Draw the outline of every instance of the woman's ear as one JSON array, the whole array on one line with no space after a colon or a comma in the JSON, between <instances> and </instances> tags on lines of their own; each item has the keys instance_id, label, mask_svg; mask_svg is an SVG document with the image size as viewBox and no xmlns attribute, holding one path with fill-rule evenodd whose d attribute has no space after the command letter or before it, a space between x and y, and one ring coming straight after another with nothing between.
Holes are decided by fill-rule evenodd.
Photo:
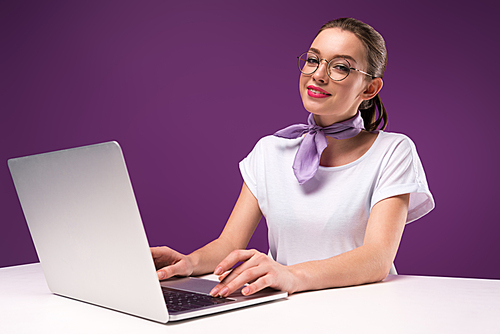
<instances>
[{"instance_id":1,"label":"woman's ear","mask_svg":"<svg viewBox=\"0 0 500 334\"><path fill-rule=\"evenodd\" d=\"M383 87L383 80L380 78L374 78L368 85L365 90L366 91L362 92L361 97L364 100L369 100L375 97Z\"/></svg>"}]
</instances>

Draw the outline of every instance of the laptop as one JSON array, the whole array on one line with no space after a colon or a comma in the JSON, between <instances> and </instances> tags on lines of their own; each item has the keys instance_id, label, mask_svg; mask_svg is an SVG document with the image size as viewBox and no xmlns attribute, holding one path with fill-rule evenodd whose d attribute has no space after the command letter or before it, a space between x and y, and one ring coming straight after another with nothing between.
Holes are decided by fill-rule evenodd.
<instances>
[{"instance_id":1,"label":"laptop","mask_svg":"<svg viewBox=\"0 0 500 334\"><path fill-rule=\"evenodd\" d=\"M59 295L163 323L205 315L287 297L287 293L268 288L254 295L245 297L238 291L224 299L210 297L209 293L218 281L189 277L158 281L155 267L121 148L117 142L108 142L98 144L7 160L24 214L50 291ZM207 301L190 303L186 306L166 306L170 299L186 293L196 299L198 294ZM180 296L185 300L192 297Z\"/></svg>"}]
</instances>

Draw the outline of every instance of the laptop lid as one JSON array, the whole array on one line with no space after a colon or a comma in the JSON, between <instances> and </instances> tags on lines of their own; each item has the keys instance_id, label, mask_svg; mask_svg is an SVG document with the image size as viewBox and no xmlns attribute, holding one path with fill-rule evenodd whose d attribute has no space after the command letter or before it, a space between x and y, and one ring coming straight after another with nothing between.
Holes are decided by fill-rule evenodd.
<instances>
[{"instance_id":1,"label":"laptop lid","mask_svg":"<svg viewBox=\"0 0 500 334\"><path fill-rule=\"evenodd\" d=\"M170 320L179 320L286 297L287 293L269 289L248 298L236 293L231 295L235 302L208 309L173 315L168 312L156 271L122 152L117 141L12 159L8 163L27 223L50 290L54 293L164 323ZM204 293L208 293L217 282L188 278L162 281L163 286Z\"/></svg>"},{"instance_id":2,"label":"laptop lid","mask_svg":"<svg viewBox=\"0 0 500 334\"><path fill-rule=\"evenodd\" d=\"M53 293L110 308L161 322L168 322L168 314L149 249L148 243L121 150L116 141L8 160L8 163L27 223L49 288Z\"/></svg>"}]
</instances>

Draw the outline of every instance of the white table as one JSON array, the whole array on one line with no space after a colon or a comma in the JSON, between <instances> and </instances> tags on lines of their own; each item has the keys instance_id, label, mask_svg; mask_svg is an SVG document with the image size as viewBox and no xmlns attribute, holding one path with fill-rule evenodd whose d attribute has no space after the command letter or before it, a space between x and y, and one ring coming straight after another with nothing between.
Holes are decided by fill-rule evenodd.
<instances>
[{"instance_id":1,"label":"white table","mask_svg":"<svg viewBox=\"0 0 500 334\"><path fill-rule=\"evenodd\" d=\"M381 283L293 294L288 299L180 322L161 324L55 295L49 292L39 263L20 266L0 268L0 333L213 333L396 333L400 334L415 333L500 333L500 280L488 280L414 276L390 276Z\"/></svg>"}]
</instances>

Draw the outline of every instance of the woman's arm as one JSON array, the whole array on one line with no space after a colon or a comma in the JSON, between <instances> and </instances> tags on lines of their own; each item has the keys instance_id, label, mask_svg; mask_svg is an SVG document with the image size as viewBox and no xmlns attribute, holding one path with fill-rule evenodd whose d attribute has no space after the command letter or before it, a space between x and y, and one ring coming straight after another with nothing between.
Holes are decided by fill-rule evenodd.
<instances>
[{"instance_id":1,"label":"woman's arm","mask_svg":"<svg viewBox=\"0 0 500 334\"><path fill-rule=\"evenodd\" d=\"M167 247L155 247L151 248L152 255L156 266L159 279L165 279L176 275L181 276L199 275L213 272L215 267L219 263L229 254L234 250L239 249L245 249L262 216L257 200L243 182L242 190L224 229L219 237L205 246L186 256L175 251Z\"/></svg>"},{"instance_id":2,"label":"woman's arm","mask_svg":"<svg viewBox=\"0 0 500 334\"><path fill-rule=\"evenodd\" d=\"M397 252L405 224L408 210L409 194L384 199L377 203L373 208L369 218L365 235L363 245L350 251L322 261L315 261L294 266L291 269L298 278L301 283L298 287L298 291L339 286L349 286L380 281L387 277ZM314 272L322 267L329 268L325 275L320 275L315 278Z\"/></svg>"},{"instance_id":3,"label":"woman's arm","mask_svg":"<svg viewBox=\"0 0 500 334\"><path fill-rule=\"evenodd\" d=\"M234 251L217 266L215 273L220 274L230 268L238 262L245 261L240 266L223 278L222 282L213 289L211 295L217 295L226 296L248 282L253 282L241 291L246 295L254 293L268 286L293 293L293 292L354 285L379 281L385 278L389 272L395 257L399 245L406 220L408 210L409 194L406 194L385 199L377 203L372 209L368 222L363 245L345 253L324 260L312 261L290 266L284 266L255 251L241 250Z\"/></svg>"}]
</instances>

